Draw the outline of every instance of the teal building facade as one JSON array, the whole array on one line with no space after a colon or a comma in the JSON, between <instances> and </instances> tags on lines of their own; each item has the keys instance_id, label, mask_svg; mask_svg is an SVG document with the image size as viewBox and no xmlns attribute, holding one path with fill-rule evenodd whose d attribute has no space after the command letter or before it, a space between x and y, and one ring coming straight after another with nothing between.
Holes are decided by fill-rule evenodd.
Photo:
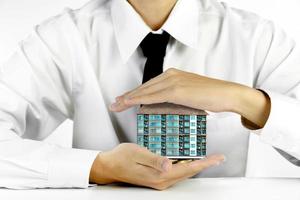
<instances>
[{"instance_id":1,"label":"teal building facade","mask_svg":"<svg viewBox=\"0 0 300 200\"><path fill-rule=\"evenodd\" d=\"M178 159L187 158L200 158L206 156L206 115L201 112L200 111L201 115L197 114L183 114L181 111L181 114L176 114L176 109L171 113L169 109L167 114L158 114L158 110L154 113L137 113L137 144L147 148L152 152L160 155Z\"/></svg>"}]
</instances>

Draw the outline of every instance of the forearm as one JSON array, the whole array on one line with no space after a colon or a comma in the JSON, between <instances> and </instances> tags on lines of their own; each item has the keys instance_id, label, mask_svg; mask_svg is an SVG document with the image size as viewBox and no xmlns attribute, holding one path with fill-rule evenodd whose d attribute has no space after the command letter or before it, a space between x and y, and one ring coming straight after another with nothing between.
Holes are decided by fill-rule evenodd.
<instances>
[{"instance_id":1,"label":"forearm","mask_svg":"<svg viewBox=\"0 0 300 200\"><path fill-rule=\"evenodd\" d=\"M0 142L0 166L1 170L0 175L0 187L15 189L55 188L84 188L88 187L88 175L93 160L98 152L94 151L78 149L65 148L55 145L49 144L45 142L18 138L8 131L3 130L0 126L0 134L9 136Z\"/></svg>"},{"instance_id":2,"label":"forearm","mask_svg":"<svg viewBox=\"0 0 300 200\"><path fill-rule=\"evenodd\" d=\"M271 107L271 103L269 98L268 95L261 91L253 88L242 85L236 84L236 91L234 91L236 94L234 98L236 99L233 102L232 106L232 111L242 116L242 120L245 126L246 126L251 129L258 129L264 127L265 124L268 119L270 112Z\"/></svg>"}]
</instances>

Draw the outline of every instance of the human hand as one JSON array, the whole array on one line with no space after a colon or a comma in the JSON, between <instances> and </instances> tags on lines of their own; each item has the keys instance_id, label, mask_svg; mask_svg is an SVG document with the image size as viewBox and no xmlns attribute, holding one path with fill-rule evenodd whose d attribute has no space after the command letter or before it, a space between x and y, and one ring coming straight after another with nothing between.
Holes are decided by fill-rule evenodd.
<instances>
[{"instance_id":1,"label":"human hand","mask_svg":"<svg viewBox=\"0 0 300 200\"><path fill-rule=\"evenodd\" d=\"M90 182L100 184L107 184L117 182L123 182L141 186L145 186L159 190L165 189L173 185L178 182L193 176L205 169L220 164L224 159L224 155L213 155L201 160L197 160L187 163L178 163L174 164L166 157L160 156L151 152L145 148L136 144L128 143L121 144L111 151L99 153L93 164L90 174Z\"/></svg>"},{"instance_id":2,"label":"human hand","mask_svg":"<svg viewBox=\"0 0 300 200\"><path fill-rule=\"evenodd\" d=\"M120 96L116 97L116 102L110 106L110 110L116 112L120 112L133 106L140 104L150 104L167 102L204 110L215 112L234 112L239 114L259 128L263 127L267 120L270 112L270 100L268 96L261 91L237 83L210 78L193 73L187 72L172 68L171 68L140 86Z\"/></svg>"},{"instance_id":3,"label":"human hand","mask_svg":"<svg viewBox=\"0 0 300 200\"><path fill-rule=\"evenodd\" d=\"M140 86L116 98L116 103L111 106L112 111L120 112L132 106L140 104L149 104L166 102L188 106L194 108L216 112L227 111L231 109L238 91L235 83L214 79L192 73L179 70L174 68L170 68L163 73Z\"/></svg>"}]
</instances>

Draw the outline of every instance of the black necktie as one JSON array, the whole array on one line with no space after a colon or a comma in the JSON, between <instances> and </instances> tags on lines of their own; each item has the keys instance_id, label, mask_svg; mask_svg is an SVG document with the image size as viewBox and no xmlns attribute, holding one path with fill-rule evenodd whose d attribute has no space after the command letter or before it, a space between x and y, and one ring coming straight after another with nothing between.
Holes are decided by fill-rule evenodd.
<instances>
[{"instance_id":1,"label":"black necktie","mask_svg":"<svg viewBox=\"0 0 300 200\"><path fill-rule=\"evenodd\" d=\"M162 73L163 71L163 63L166 51L166 49L169 39L170 35L166 32L165 31L161 34L157 34L149 33L144 39L141 43L140 46L142 50L144 55L147 59L144 69L143 79L142 83L144 83Z\"/></svg>"}]
</instances>

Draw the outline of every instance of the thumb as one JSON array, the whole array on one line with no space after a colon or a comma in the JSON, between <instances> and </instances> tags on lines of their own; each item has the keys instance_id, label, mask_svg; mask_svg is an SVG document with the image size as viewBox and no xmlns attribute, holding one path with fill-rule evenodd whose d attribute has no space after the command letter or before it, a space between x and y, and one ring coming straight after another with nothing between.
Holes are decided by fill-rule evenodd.
<instances>
[{"instance_id":1,"label":"thumb","mask_svg":"<svg viewBox=\"0 0 300 200\"><path fill-rule=\"evenodd\" d=\"M150 167L151 167L162 172L166 172L172 169L172 164L171 160L166 157L161 156L153 153L145 148L142 148L141 146L141 150L136 152L135 157L135 161L140 164Z\"/></svg>"}]
</instances>

